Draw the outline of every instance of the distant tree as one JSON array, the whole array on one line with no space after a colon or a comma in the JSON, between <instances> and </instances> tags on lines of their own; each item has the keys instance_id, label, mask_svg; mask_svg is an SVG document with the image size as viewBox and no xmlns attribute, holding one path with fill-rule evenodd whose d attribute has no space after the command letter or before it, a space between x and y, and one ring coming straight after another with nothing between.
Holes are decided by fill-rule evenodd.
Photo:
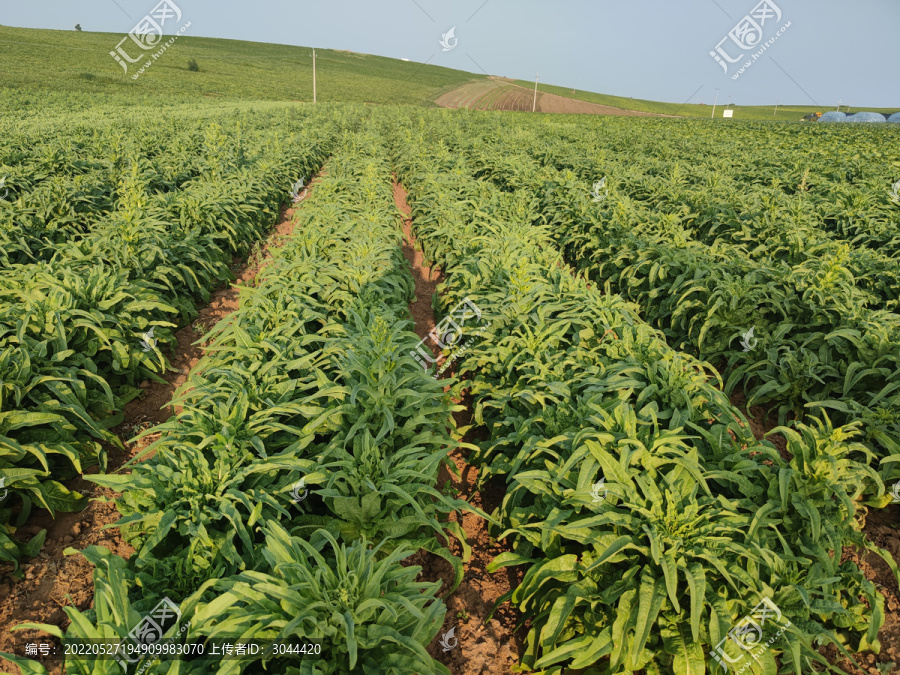
<instances>
[{"instance_id":1,"label":"distant tree","mask_svg":"<svg viewBox=\"0 0 900 675\"><path fill-rule=\"evenodd\" d=\"M80 24L76 24L75 29L76 31L81 32L82 30L82 28Z\"/></svg>"},{"instance_id":2,"label":"distant tree","mask_svg":"<svg viewBox=\"0 0 900 675\"><path fill-rule=\"evenodd\" d=\"M188 70L194 72L199 72L200 69L198 64L196 60L192 58L188 60Z\"/></svg>"}]
</instances>

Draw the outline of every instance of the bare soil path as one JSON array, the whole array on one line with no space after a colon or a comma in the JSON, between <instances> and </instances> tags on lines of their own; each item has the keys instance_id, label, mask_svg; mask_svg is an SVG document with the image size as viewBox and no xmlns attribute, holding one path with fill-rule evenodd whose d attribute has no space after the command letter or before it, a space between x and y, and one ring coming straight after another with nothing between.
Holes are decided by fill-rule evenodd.
<instances>
[{"instance_id":1,"label":"bare soil path","mask_svg":"<svg viewBox=\"0 0 900 675\"><path fill-rule=\"evenodd\" d=\"M41 554L22 564L25 579L19 580L9 577L7 569L0 568L0 651L24 655L16 647L26 638L42 636L38 631L10 631L13 627L24 622L48 623L66 627L69 623L63 607L70 604L84 610L91 606L93 599L93 566L80 555L64 555L64 549L71 547L80 550L92 545L102 546L127 559L134 550L121 539L117 529L102 529L118 520L119 515L113 503L100 502L97 498L115 499L119 494L79 478L68 481L66 486L91 498L84 510L74 513L58 513L54 520L47 511L36 512L16 534L26 538L45 528L49 531ZM123 423L113 429L129 450L126 454L110 446L108 471L112 473L158 438L155 433L134 442L129 440L142 431L165 421L176 411L168 404L176 389L184 383L204 352L203 337L213 326L238 308L241 287L251 285L256 276L271 260L270 249L279 247L294 230L294 207L283 207L277 224L265 241L260 243L245 263L234 258L232 268L236 281L213 292L209 303L192 323L175 333L177 344L168 356L173 370L164 374L165 384L148 381L141 384L145 396L126 405ZM17 667L0 657L0 671L19 672ZM311 194L323 172L308 185Z\"/></svg>"},{"instance_id":2,"label":"bare soil path","mask_svg":"<svg viewBox=\"0 0 900 675\"><path fill-rule=\"evenodd\" d=\"M505 675L511 672L524 648L525 627L517 632L518 613L507 602L485 623L499 598L520 583L521 575L516 569L503 570L491 575L485 569L495 557L509 548L491 538L486 521L475 514L467 513L462 516L461 526L473 551L471 559L464 564L464 576L460 586L453 594L446 594L453 582L452 568L442 558L421 551L406 562L423 567L420 579L426 581L442 580L443 584L441 594L449 608L441 632L427 650L433 657L446 665L454 675ZM410 307L417 335L423 339L436 325L431 301L443 276L441 270L426 266L422 252L417 250L404 187L394 183L395 203L407 217L403 225L404 238L403 250L416 282L416 296ZM457 496L489 513L500 504L505 493L504 485L488 485L483 493L475 488L479 470L467 462L468 450L453 448L448 455L456 466L459 477L442 468L438 481L440 488L450 483ZM467 409L455 414L457 425L462 426L470 424L472 411L471 402L467 397L462 402ZM442 635L449 635L453 629L453 638L448 637L445 643L453 646L445 651L440 642ZM454 540L450 548L459 556L462 550Z\"/></svg>"}]
</instances>

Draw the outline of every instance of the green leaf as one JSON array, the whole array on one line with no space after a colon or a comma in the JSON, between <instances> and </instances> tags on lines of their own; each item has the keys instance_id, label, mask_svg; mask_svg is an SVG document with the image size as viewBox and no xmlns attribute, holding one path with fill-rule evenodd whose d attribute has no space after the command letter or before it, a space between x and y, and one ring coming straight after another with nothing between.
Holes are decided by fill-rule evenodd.
<instances>
[{"instance_id":1,"label":"green leaf","mask_svg":"<svg viewBox=\"0 0 900 675\"><path fill-rule=\"evenodd\" d=\"M699 642L690 640L683 624L677 623L661 630L661 635L665 652L673 656L672 671L674 675L706 675L706 662L702 646Z\"/></svg>"}]
</instances>

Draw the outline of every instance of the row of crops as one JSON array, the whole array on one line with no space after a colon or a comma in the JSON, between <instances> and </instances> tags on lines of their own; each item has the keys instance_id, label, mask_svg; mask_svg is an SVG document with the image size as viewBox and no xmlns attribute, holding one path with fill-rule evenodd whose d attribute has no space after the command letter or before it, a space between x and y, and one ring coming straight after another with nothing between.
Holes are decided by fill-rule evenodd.
<instances>
[{"instance_id":1,"label":"row of crops","mask_svg":"<svg viewBox=\"0 0 900 675\"><path fill-rule=\"evenodd\" d=\"M105 469L109 447L123 447L110 428L120 422L123 406L141 393L137 385L147 378L159 379L167 363L161 351L174 344L173 330L194 318L214 287L234 278L229 266L273 225L290 183L285 177L312 174L322 165L337 129L352 121L339 116L322 125L311 125L308 113L282 112L220 116L211 120L188 115L168 118L163 124L151 113L109 126L67 128L54 134L39 129L7 137L0 146L0 174L6 177L0 213L0 475L5 499L0 505L0 562L16 562L21 554L36 555L46 532L25 543L11 536L35 506L55 512L82 509L86 499L61 483L93 466ZM274 123L283 132L281 138L266 131Z\"/></svg>"},{"instance_id":2,"label":"row of crops","mask_svg":"<svg viewBox=\"0 0 900 675\"><path fill-rule=\"evenodd\" d=\"M435 595L441 584L416 582L418 569L399 562L421 548L449 559L461 579L461 561L446 548L445 529L461 537L461 529L439 522L465 503L444 496L434 488L452 438L454 407L440 383L424 372L409 354L419 340L409 327L408 306L415 286L399 247L398 215L393 203L391 168L376 129L341 135L312 195L298 211L297 231L242 297L241 308L211 330L208 351L175 396L182 412L149 432L162 435L145 450L154 457L133 466L129 474L89 476L94 482L120 491L118 528L136 551L127 561L98 546L82 552L96 566L94 608L83 613L67 606L70 623L65 640L101 640L110 644L139 637L132 630L163 601L178 607L178 625L169 632L190 643L213 638L319 641L316 657L296 654L267 662L190 660L144 663L148 673L284 672L335 673L355 672L446 673L424 650L442 625L446 607ZM67 673L119 673L120 664L109 658L69 659ZM63 638L57 627L39 627Z\"/></svg>"},{"instance_id":3,"label":"row of crops","mask_svg":"<svg viewBox=\"0 0 900 675\"><path fill-rule=\"evenodd\" d=\"M504 189L522 189L538 201L536 222L547 223L566 259L599 286L639 305L643 319L663 331L669 343L715 365L725 377L725 393L743 392L749 405L758 404L774 410L780 423L824 412L837 424L858 424L867 448L879 458L884 479L894 483L900 476L896 463L900 436L900 285L898 233L900 201L890 189L900 166L881 161L880 137L846 139L798 130L809 150L784 161L781 147L759 148L756 165L765 165L768 178L764 183L755 167L734 167L733 159L722 160L721 149L655 133L656 158L636 163L634 153L643 150L624 146L625 137L612 133L592 146L575 139L550 139L550 129L515 138L502 134L474 149L475 172ZM609 176L605 191L592 199L589 181L596 176ZM692 156L690 176L681 167ZM814 156L827 154L828 164ZM752 329L752 338L741 340Z\"/></svg>"},{"instance_id":4,"label":"row of crops","mask_svg":"<svg viewBox=\"0 0 900 675\"><path fill-rule=\"evenodd\" d=\"M900 579L893 559L864 540L858 517L888 501L872 450L892 451L896 431L872 434L870 420L849 419L843 428L815 416L778 430L787 438L787 460L767 441L755 441L742 414L718 388L707 364L667 346L666 341L707 357L688 337L706 336L725 350L737 327L763 312L751 304L771 285L740 268L762 256L739 246L700 273L667 269L669 261L632 263L632 258L680 248L675 232L704 218L728 227L725 199L702 178L682 176L673 157L653 164L667 172L636 177L634 169L613 183L617 194L598 207L588 194L590 185L573 170L552 163L604 160L600 175L609 175L614 150L619 167L634 163L634 128L604 119L604 134L592 139L603 151L559 133L567 124L509 124L489 117L444 118L412 124L398 153L402 179L409 189L416 231L426 256L447 272L439 305L446 311L466 296L490 319L490 327L460 359L459 373L474 402L476 423L488 433L473 456L485 480L499 475L507 479L507 495L495 516L514 550L494 561L493 569L523 564L526 577L510 598L530 627L524 664L550 674L586 668L592 673L719 673L727 666L758 672L805 673L827 669L820 647L830 643L843 653L880 649L877 634L884 620L884 596L842 552L845 545L877 552ZM766 599L779 609L779 640L748 657L761 635L733 632ZM689 297L722 274L738 284L758 284L756 296L744 288L716 289L728 302ZM841 334L814 324L847 361L854 358L849 325ZM890 357L868 367L844 366L847 379L884 376ZM715 241L680 252L679 261L700 265ZM821 346L781 325L779 336L823 355ZM794 301L840 301L829 289L814 289ZM765 357L776 359L785 348L762 329ZM685 304L672 323L658 320L668 302ZM748 220L746 205L730 200L731 222ZM669 228L650 243L637 238L652 225ZM589 271L589 278L573 275L562 253ZM765 371L743 381L773 390ZM614 249L591 243L615 235L624 239ZM657 201L672 177L682 190ZM886 213L892 207L872 198L870 211ZM776 180L765 196L774 202L782 189ZM868 432L866 445L857 441L860 421ZM757 329L788 320L777 313ZM738 316L716 316L745 302ZM664 332L652 329L637 316L637 309ZM668 142L690 145L675 131ZM628 305L609 288L641 303ZM847 385L844 402L859 392ZM707 199L702 211L691 200ZM812 253L803 263L820 264Z\"/></svg>"}]
</instances>

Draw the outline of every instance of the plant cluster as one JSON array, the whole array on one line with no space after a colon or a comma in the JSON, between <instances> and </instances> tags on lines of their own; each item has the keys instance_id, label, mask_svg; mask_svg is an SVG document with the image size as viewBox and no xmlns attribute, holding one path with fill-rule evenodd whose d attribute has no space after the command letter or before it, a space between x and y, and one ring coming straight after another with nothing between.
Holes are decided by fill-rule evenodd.
<instances>
[{"instance_id":1,"label":"plant cluster","mask_svg":"<svg viewBox=\"0 0 900 675\"><path fill-rule=\"evenodd\" d=\"M447 530L464 542L461 528L449 515L467 504L435 490L440 466L452 467L446 451L454 441L451 396L409 356L419 339L408 329L413 282L398 244L400 238L389 167L376 135L344 135L313 195L298 211L296 231L243 296L240 308L210 331L208 351L172 401L183 409L168 422L145 432L162 436L145 450L154 457L132 466L129 474L91 475L90 480L123 493L115 501L122 516L116 525L137 551L125 563L98 546L84 552L98 566L94 609L83 613L71 608L67 640L128 633L139 610L166 597L180 605L187 642L210 638L322 640L321 655L284 657L268 661L178 662L177 672L255 672L264 665L271 673L318 672L447 673L424 650L442 624L446 608L436 595L441 583L416 583L417 567L404 567L399 562L421 548L450 560L461 580L462 561L447 549ZM69 672L97 673L120 667L112 661L71 661ZM171 672L172 663L160 663L148 672Z\"/></svg>"},{"instance_id":2,"label":"plant cluster","mask_svg":"<svg viewBox=\"0 0 900 675\"><path fill-rule=\"evenodd\" d=\"M804 673L830 668L818 649L830 642L843 654L878 648L885 599L855 564L841 561L843 546L875 551L898 573L891 556L865 541L859 522L867 507L885 504L884 485L872 465L872 451L857 441L859 424L835 427L825 419L778 430L788 438L788 460L769 441L756 442L745 419L722 392L712 366L668 347L663 334L644 323L633 305L602 290L567 266L553 239L577 227L577 220L552 220L547 213L558 189L514 149L524 147L534 132L478 116L455 119L443 114L398 132L400 177L409 188L416 232L426 256L446 272L439 306L445 311L468 296L490 320L490 329L460 358L458 392L470 391L475 407L474 424L485 431L474 455L484 480L503 475L508 491L496 514L514 550L497 558L490 569L524 565L525 579L509 596L530 626L524 665L545 673L690 673L722 670L708 655L764 597L774 602L792 625L751 667Z\"/></svg>"},{"instance_id":3,"label":"plant cluster","mask_svg":"<svg viewBox=\"0 0 900 675\"><path fill-rule=\"evenodd\" d=\"M215 114L179 109L159 121L143 114L72 130L40 124L0 142L0 174L9 176L0 211L0 470L8 495L0 506L0 523L22 522L31 507L76 508L85 500L58 481L105 462L110 430L141 379L159 377L172 336L269 227L297 177L310 177L329 157L325 174L297 211L297 228L241 296L241 308L204 335L209 348L171 404L181 407L127 474L95 474L91 481L118 491L119 530L136 551L127 561L98 546L82 552L96 568L94 607L83 612L69 606L65 639L123 639L163 597L180 606L183 639L320 639L320 658L150 663L150 673L448 673L425 652L446 616L436 585L415 582L419 569L400 562L421 549L446 558L460 583L463 567L450 544L469 555L457 514L465 508L491 520L491 535L512 545L489 569L522 566L523 582L507 596L529 627L523 666L539 673L721 673L720 661L744 655L732 632L765 598L783 617L778 640L742 662L754 673L837 671L821 653L829 644L844 656L879 650L885 598L845 552L879 554L900 580L893 558L864 539L860 524L868 510L890 502L885 485L900 457L900 337L897 208L886 192L889 170L875 162L892 129L738 127L685 122L693 136L663 120L509 118L467 113L324 108L316 111L270 107ZM401 252L400 215L393 201L391 171L408 187L418 245L445 276L434 309L448 320L463 299L479 308L478 335L464 325L456 379L437 380L413 358L419 341L408 321L414 283ZM441 467L454 471L446 450L469 430L481 481L506 482L505 498L490 517L435 487ZM756 438L729 396L740 390L751 404L777 407L786 450ZM36 553L44 537L17 542L11 524L0 527L0 561ZM68 673L118 673L114 660L70 660ZM463 396L472 397L474 429L455 429L452 414ZM757 145L753 164L733 160L748 142ZM26 672L43 673L39 665L14 658ZM602 197L590 187L606 176Z\"/></svg>"},{"instance_id":4,"label":"plant cluster","mask_svg":"<svg viewBox=\"0 0 900 675\"><path fill-rule=\"evenodd\" d=\"M287 199L282 177L289 166L309 174L322 165L333 130L326 127L309 139L310 145L274 146L265 134L266 124L279 120L286 130L302 121L289 117L174 121L162 128L154 119L46 139L25 151L26 138L7 143L0 154L0 169L9 176L9 192L0 204L0 374L0 475L6 508L0 510L0 561L13 562L40 544L43 532L24 548L12 535L34 506L55 510L79 510L86 500L59 483L96 465L105 470L107 445L122 446L108 429L118 423L123 405L141 393L137 383L158 377L169 365L162 352L175 341L172 330L192 320L215 286L234 278L228 266L274 223L278 206ZM140 140L123 140L129 132Z\"/></svg>"},{"instance_id":5,"label":"plant cluster","mask_svg":"<svg viewBox=\"0 0 900 675\"><path fill-rule=\"evenodd\" d=\"M686 138L681 130L646 121L646 137L616 120L603 120L603 138L573 134L568 127L549 123L493 133L489 143L469 135L459 145L472 156L473 174L505 190L527 190L538 202L533 222L549 226L565 260L606 291L637 303L646 322L664 332L668 343L715 365L722 371L726 393L743 392L748 406L759 405L776 410L780 424L827 413L839 424L859 421L866 444L883 461L882 476L889 483L900 478L895 462L900 454L900 335L900 270L896 267L898 210L890 195L891 167L879 161L880 135L857 133L854 143L823 130L788 129L784 135L815 136L793 153L784 153L784 139L750 125L721 139L722 132L707 127L697 138ZM740 141L760 143L752 166L734 163L727 154ZM590 185L603 175L611 195L599 204L590 197ZM753 328L752 350L745 349L741 338ZM653 150L644 142L652 131Z\"/></svg>"}]
</instances>

